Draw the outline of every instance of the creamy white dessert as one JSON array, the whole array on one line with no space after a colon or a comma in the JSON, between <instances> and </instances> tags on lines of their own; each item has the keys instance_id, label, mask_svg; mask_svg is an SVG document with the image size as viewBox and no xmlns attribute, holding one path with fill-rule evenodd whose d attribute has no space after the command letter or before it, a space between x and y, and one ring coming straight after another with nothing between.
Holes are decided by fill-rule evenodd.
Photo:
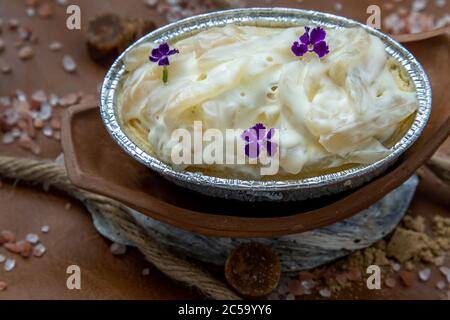
<instances>
[{"instance_id":1,"label":"creamy white dessert","mask_svg":"<svg viewBox=\"0 0 450 320\"><path fill-rule=\"evenodd\" d=\"M279 177L288 178L316 175L352 166L372 163L390 154L390 146L402 136L405 122L418 108L414 87L402 69L389 58L380 39L359 28L335 30L326 30L329 53L321 59L311 53L298 58L291 52L291 45L306 31L302 26L284 29L229 25L221 28L213 28L171 44L179 53L170 57L170 80L165 84L161 81L162 69L158 64L149 62L149 51L158 46L153 43L143 43L125 56L126 76L117 102L122 124L133 139L163 162L173 164L171 155L173 146L178 143L171 134L180 127L192 132L194 121L202 121L203 130L214 128L224 132L228 129L247 129L261 122L268 128L276 128L279 133ZM249 178L260 178L259 165L248 164L210 164L184 165L181 169L201 169L218 176ZM192 154L203 151L191 149Z\"/></svg>"}]
</instances>

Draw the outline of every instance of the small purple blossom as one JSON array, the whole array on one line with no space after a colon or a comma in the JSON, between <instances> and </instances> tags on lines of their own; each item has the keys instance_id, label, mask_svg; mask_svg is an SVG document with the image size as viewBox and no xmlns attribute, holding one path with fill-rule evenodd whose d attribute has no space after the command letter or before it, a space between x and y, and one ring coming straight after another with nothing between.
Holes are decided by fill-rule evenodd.
<instances>
[{"instance_id":1,"label":"small purple blossom","mask_svg":"<svg viewBox=\"0 0 450 320\"><path fill-rule=\"evenodd\" d=\"M259 157L260 151L263 147L267 152L269 156L274 155L277 151L278 145L274 142L271 141L275 133L275 129L273 128L267 130L263 123L257 123L252 127L244 131L241 137L246 142L245 149L245 153L247 157L251 158L255 158Z\"/></svg>"},{"instance_id":2,"label":"small purple blossom","mask_svg":"<svg viewBox=\"0 0 450 320\"><path fill-rule=\"evenodd\" d=\"M292 52L297 56L302 56L308 52L314 52L318 55L319 59L329 53L329 48L325 40L326 32L323 28L319 27L314 28L311 32L309 27L305 26L305 33L298 39L301 41L295 41L291 48Z\"/></svg>"},{"instance_id":3,"label":"small purple blossom","mask_svg":"<svg viewBox=\"0 0 450 320\"><path fill-rule=\"evenodd\" d=\"M169 56L179 53L180 52L176 49L170 49L169 44L165 42L161 44L160 44L158 48L154 48L151 52L151 56L149 57L150 61L154 62L158 62L159 67L160 66L167 66L170 64L169 60Z\"/></svg>"},{"instance_id":4,"label":"small purple blossom","mask_svg":"<svg viewBox=\"0 0 450 320\"><path fill-rule=\"evenodd\" d=\"M150 58L149 59L151 62L158 63L158 65L163 67L163 77L162 75L163 82L165 85L168 81L168 66L170 65L169 56L179 53L180 52L176 49L170 49L170 48L167 42L160 44L158 48L156 48L152 49Z\"/></svg>"}]
</instances>

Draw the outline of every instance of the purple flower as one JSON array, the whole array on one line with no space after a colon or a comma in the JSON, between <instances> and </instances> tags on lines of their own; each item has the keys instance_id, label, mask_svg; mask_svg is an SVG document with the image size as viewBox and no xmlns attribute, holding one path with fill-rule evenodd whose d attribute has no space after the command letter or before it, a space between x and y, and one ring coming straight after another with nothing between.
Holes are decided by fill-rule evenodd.
<instances>
[{"instance_id":1,"label":"purple flower","mask_svg":"<svg viewBox=\"0 0 450 320\"><path fill-rule=\"evenodd\" d=\"M170 64L169 60L169 56L179 53L180 52L176 49L170 49L170 48L167 42L160 44L158 48L153 49L151 52L151 56L149 57L150 61L154 62L158 62L159 67L160 66L167 66Z\"/></svg>"},{"instance_id":2,"label":"purple flower","mask_svg":"<svg viewBox=\"0 0 450 320\"><path fill-rule=\"evenodd\" d=\"M160 44L158 48L156 48L152 49L150 58L149 59L151 62L158 63L158 65L163 67L163 77L162 75L163 82L165 85L168 81L168 67L170 63L169 60L169 56L179 53L180 52L176 49L170 49L170 48L167 42Z\"/></svg>"},{"instance_id":3,"label":"purple flower","mask_svg":"<svg viewBox=\"0 0 450 320\"><path fill-rule=\"evenodd\" d=\"M293 44L291 48L292 52L297 56L302 56L308 52L314 52L318 55L319 59L329 53L329 48L325 41L326 33L324 29L320 27L314 28L311 32L309 27L305 26L305 33L299 38L300 42L296 41Z\"/></svg>"},{"instance_id":4,"label":"purple flower","mask_svg":"<svg viewBox=\"0 0 450 320\"><path fill-rule=\"evenodd\" d=\"M272 138L275 133L275 129L273 128L266 130L266 127L261 123L257 123L252 127L244 131L240 138L246 141L245 149L245 153L247 157L251 158L255 158L259 157L261 147L267 150L268 155L271 156L275 154L279 145L271 141Z\"/></svg>"}]
</instances>

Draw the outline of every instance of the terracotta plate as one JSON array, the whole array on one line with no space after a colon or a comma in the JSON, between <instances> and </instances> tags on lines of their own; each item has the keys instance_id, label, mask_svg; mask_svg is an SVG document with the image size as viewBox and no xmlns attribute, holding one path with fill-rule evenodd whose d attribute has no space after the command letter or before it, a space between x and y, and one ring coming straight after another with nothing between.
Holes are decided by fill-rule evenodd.
<instances>
[{"instance_id":1,"label":"terracotta plate","mask_svg":"<svg viewBox=\"0 0 450 320\"><path fill-rule=\"evenodd\" d=\"M419 140L386 174L355 191L308 201L280 203L249 203L208 197L174 185L135 160L120 149L109 136L102 124L97 105L87 104L73 107L68 109L63 119L63 146L68 173L72 182L79 187L116 199L137 210L156 219L183 229L212 236L237 237L263 237L299 233L326 225L348 217L366 208L405 181L421 165L429 158L450 133L450 119L443 121L433 111L431 122L435 124L439 123L439 130L427 130Z\"/></svg>"}]
</instances>

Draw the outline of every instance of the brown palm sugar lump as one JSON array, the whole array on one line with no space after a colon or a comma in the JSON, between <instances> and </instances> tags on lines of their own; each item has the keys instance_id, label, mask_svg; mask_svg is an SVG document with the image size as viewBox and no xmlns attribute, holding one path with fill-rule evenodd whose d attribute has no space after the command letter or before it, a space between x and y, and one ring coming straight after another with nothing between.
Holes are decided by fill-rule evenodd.
<instances>
[{"instance_id":1,"label":"brown palm sugar lump","mask_svg":"<svg viewBox=\"0 0 450 320\"><path fill-rule=\"evenodd\" d=\"M146 18L129 19L123 18L116 14L109 13L97 16L90 20L88 26L86 36L86 41L89 54L94 61L100 64L106 64L110 63L137 38L155 29L155 24L150 20Z\"/></svg>"},{"instance_id":2,"label":"brown palm sugar lump","mask_svg":"<svg viewBox=\"0 0 450 320\"><path fill-rule=\"evenodd\" d=\"M233 249L227 259L225 267L225 275L228 282L234 289L244 297L253 298L263 297L271 293L277 286L280 278L281 268L280 262L278 257L270 247L257 243L250 243L241 245Z\"/></svg>"}]
</instances>

